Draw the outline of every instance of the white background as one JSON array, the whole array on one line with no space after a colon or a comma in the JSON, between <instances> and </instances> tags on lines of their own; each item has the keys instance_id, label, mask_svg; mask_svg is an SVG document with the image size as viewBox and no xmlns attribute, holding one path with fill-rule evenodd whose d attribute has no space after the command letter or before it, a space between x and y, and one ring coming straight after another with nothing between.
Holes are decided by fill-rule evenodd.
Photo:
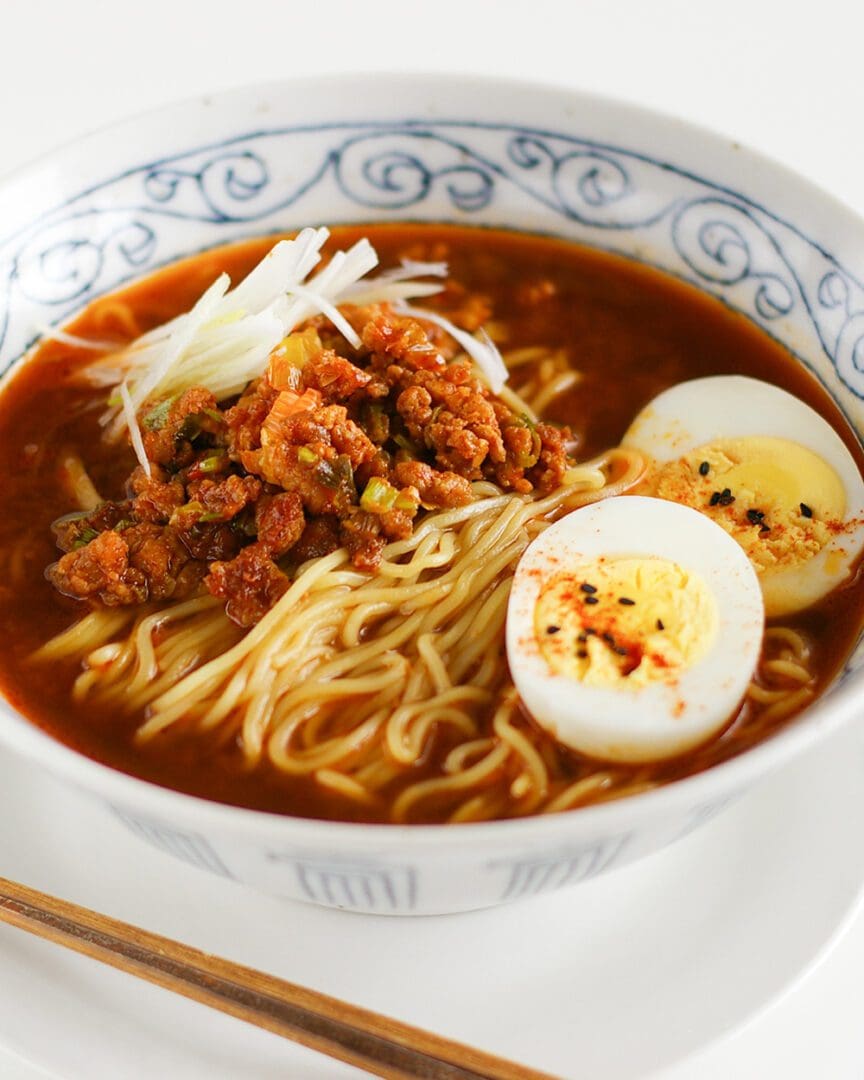
<instances>
[{"instance_id":1,"label":"white background","mask_svg":"<svg viewBox=\"0 0 864 1080\"><path fill-rule=\"evenodd\" d=\"M572 0L561 4L546 0L413 0L194 0L150 0L133 4L122 0L0 0L0 132L0 173L86 131L170 100L245 83L297 75L378 70L464 72L540 79L633 100L707 125L776 157L864 213L864 91L862 87L864 5L854 0L822 0L805 4L735 0L706 4L696 0ZM712 1080L721 1076L859 1079L864 1073L864 917L860 915L829 958L783 1001L742 1032L664 1074L664 1080ZM0 1061L1 1076L36 1075L10 1061ZM847 822L847 843L863 831L861 822Z\"/></svg>"}]
</instances>

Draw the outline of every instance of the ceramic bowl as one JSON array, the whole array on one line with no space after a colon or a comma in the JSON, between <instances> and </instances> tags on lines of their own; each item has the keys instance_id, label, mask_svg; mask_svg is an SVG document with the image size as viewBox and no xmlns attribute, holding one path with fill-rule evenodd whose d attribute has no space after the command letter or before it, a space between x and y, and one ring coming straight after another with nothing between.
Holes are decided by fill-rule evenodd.
<instances>
[{"instance_id":1,"label":"ceramic bowl","mask_svg":"<svg viewBox=\"0 0 864 1080\"><path fill-rule=\"evenodd\" d=\"M0 183L0 372L26 352L40 325L62 323L93 298L167 262L218 244L309 224L405 219L499 226L559 235L650 263L719 297L782 342L815 374L860 434L864 429L864 226L855 215L795 175L736 144L674 119L560 88L451 77L368 76L260 86L173 106L80 140ZM5 704L0 705L0 739L90 793L140 837L197 866L282 896L362 912L409 914L452 912L511 901L582 881L649 853L700 826L767 773L847 721L860 707L862 650L857 651L829 693L779 735L742 756L698 776L621 801L545 817L461 826L365 826L294 819L213 804L128 777L76 754L43 734Z\"/></svg>"}]
</instances>

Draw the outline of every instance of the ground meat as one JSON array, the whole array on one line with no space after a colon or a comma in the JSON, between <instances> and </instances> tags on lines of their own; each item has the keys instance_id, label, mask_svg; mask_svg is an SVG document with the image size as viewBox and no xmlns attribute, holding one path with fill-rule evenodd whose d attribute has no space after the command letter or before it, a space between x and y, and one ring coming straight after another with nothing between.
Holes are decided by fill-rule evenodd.
<instances>
[{"instance_id":1,"label":"ground meat","mask_svg":"<svg viewBox=\"0 0 864 1080\"><path fill-rule=\"evenodd\" d=\"M64 555L45 572L48 579L63 595L82 599L97 595L106 604L136 603L141 599L134 587L124 581L128 568L128 546L119 534L110 530L100 534L88 544Z\"/></svg>"},{"instance_id":2,"label":"ground meat","mask_svg":"<svg viewBox=\"0 0 864 1080\"><path fill-rule=\"evenodd\" d=\"M190 560L189 553L174 530L153 524L139 524L124 530L121 536L128 548L128 561L131 568L143 577L148 597L153 600L162 600L176 595L179 575Z\"/></svg>"},{"instance_id":3,"label":"ground meat","mask_svg":"<svg viewBox=\"0 0 864 1080\"><path fill-rule=\"evenodd\" d=\"M191 558L172 529L149 523L144 523L124 528L121 533L110 529L101 533L88 543L66 554L47 571L48 578L57 589L66 595L81 599L96 597L106 605L125 605L142 603L150 599L160 600L179 595L188 595L195 587L201 574L185 571Z\"/></svg>"},{"instance_id":4,"label":"ground meat","mask_svg":"<svg viewBox=\"0 0 864 1080\"><path fill-rule=\"evenodd\" d=\"M310 462L301 461L298 456L298 447L280 441L257 451L244 452L240 457L245 468L276 487L299 495L307 512L313 515L344 513L357 499L350 462L346 459L332 461L311 451L314 460Z\"/></svg>"},{"instance_id":5,"label":"ground meat","mask_svg":"<svg viewBox=\"0 0 864 1080\"><path fill-rule=\"evenodd\" d=\"M174 511L184 504L186 497L183 483L176 479L171 479L166 471L158 466L153 465L149 479L140 465L133 473L128 483L128 489L135 496L129 509L137 520L145 522L167 523Z\"/></svg>"},{"instance_id":6,"label":"ground meat","mask_svg":"<svg viewBox=\"0 0 864 1080\"><path fill-rule=\"evenodd\" d=\"M531 427L524 423L519 425L515 424L506 425L502 430L502 436L507 456L526 467L536 463L539 455L539 438Z\"/></svg>"},{"instance_id":7,"label":"ground meat","mask_svg":"<svg viewBox=\"0 0 864 1080\"><path fill-rule=\"evenodd\" d=\"M287 589L289 582L260 544L255 543L243 549L238 556L229 562L214 562L204 583L213 595L225 601L226 615L240 627L249 627L258 622L278 600Z\"/></svg>"},{"instance_id":8,"label":"ground meat","mask_svg":"<svg viewBox=\"0 0 864 1080\"><path fill-rule=\"evenodd\" d=\"M261 427L272 407L278 392L266 380L262 379L252 384L234 406L225 412L225 420L228 431L228 445L230 454L237 459L241 453L259 448L261 444Z\"/></svg>"},{"instance_id":9,"label":"ground meat","mask_svg":"<svg viewBox=\"0 0 864 1080\"><path fill-rule=\"evenodd\" d=\"M443 373L425 372L403 373L400 381L410 383L397 397L396 407L413 439L432 450L439 465L470 479L479 479L483 476L481 468L487 459L493 464L503 462L506 455L498 418L485 390L478 384L467 365L455 361Z\"/></svg>"},{"instance_id":10,"label":"ground meat","mask_svg":"<svg viewBox=\"0 0 864 1080\"><path fill-rule=\"evenodd\" d=\"M354 395L357 391L366 387L371 380L371 376L346 359L338 355L331 349L323 351L313 362L306 365L303 372L303 381L306 387L320 391L326 403L336 403L345 401Z\"/></svg>"},{"instance_id":11,"label":"ground meat","mask_svg":"<svg viewBox=\"0 0 864 1080\"><path fill-rule=\"evenodd\" d=\"M397 410L402 417L408 429L418 441L422 441L424 429L432 417L432 397L428 390L420 386L412 385L402 391L396 402Z\"/></svg>"},{"instance_id":12,"label":"ground meat","mask_svg":"<svg viewBox=\"0 0 864 1080\"><path fill-rule=\"evenodd\" d=\"M143 438L146 454L151 463L176 466L188 464L192 452L191 439L203 429L215 434L224 426L214 395L204 387L194 386L181 394L168 408L164 420L156 409L150 412L152 426L148 427L148 414L145 414Z\"/></svg>"},{"instance_id":13,"label":"ground meat","mask_svg":"<svg viewBox=\"0 0 864 1080\"><path fill-rule=\"evenodd\" d=\"M359 489L363 488L372 477L388 478L390 471L393 457L387 452L380 449L373 458L363 463L355 472L355 482Z\"/></svg>"},{"instance_id":14,"label":"ground meat","mask_svg":"<svg viewBox=\"0 0 864 1080\"><path fill-rule=\"evenodd\" d=\"M176 515L172 520L172 528L189 554L193 559L208 562L214 560L225 560L233 558L240 550L243 543L249 540L249 535L234 527L234 523L200 523L195 520L178 521Z\"/></svg>"},{"instance_id":15,"label":"ground meat","mask_svg":"<svg viewBox=\"0 0 864 1080\"><path fill-rule=\"evenodd\" d=\"M370 401L379 401L389 396L391 387L389 382L384 378L377 374L373 373L363 392L363 397Z\"/></svg>"},{"instance_id":16,"label":"ground meat","mask_svg":"<svg viewBox=\"0 0 864 1080\"><path fill-rule=\"evenodd\" d=\"M292 559L300 563L330 554L341 546L339 534L338 521L335 517L323 516L307 520L302 534L300 538L291 550Z\"/></svg>"},{"instance_id":17,"label":"ground meat","mask_svg":"<svg viewBox=\"0 0 864 1080\"><path fill-rule=\"evenodd\" d=\"M233 518L248 505L254 504L261 494L262 488L261 481L254 477L232 475L220 483L205 479L197 491L197 500L202 504L205 521L227 521Z\"/></svg>"},{"instance_id":18,"label":"ground meat","mask_svg":"<svg viewBox=\"0 0 864 1080\"><path fill-rule=\"evenodd\" d=\"M260 449L239 453L240 461L246 470L287 491L298 492L310 514L340 513L357 500L353 472L358 466L375 458L379 450L358 425L350 419L344 406L328 405L295 414L280 422L277 435L272 435Z\"/></svg>"},{"instance_id":19,"label":"ground meat","mask_svg":"<svg viewBox=\"0 0 864 1080\"><path fill-rule=\"evenodd\" d=\"M406 461L395 464L391 476L400 487L412 487L416 490L423 505L428 508L444 508L465 505L471 501L472 491L470 482L463 477L451 472L438 470L420 461Z\"/></svg>"},{"instance_id":20,"label":"ground meat","mask_svg":"<svg viewBox=\"0 0 864 1080\"><path fill-rule=\"evenodd\" d=\"M528 476L534 486L543 493L550 492L564 483L565 473L572 463L568 458L566 446L571 437L570 429L566 427L559 428L547 423L539 422L535 428L541 442L541 449L537 465L529 471Z\"/></svg>"},{"instance_id":21,"label":"ground meat","mask_svg":"<svg viewBox=\"0 0 864 1080\"><path fill-rule=\"evenodd\" d=\"M327 433L330 445L341 455L345 455L350 461L352 468L356 468L363 463L372 459L377 454L377 448L358 424L348 418L346 409L342 406L330 405L314 411L314 422L322 427Z\"/></svg>"},{"instance_id":22,"label":"ground meat","mask_svg":"<svg viewBox=\"0 0 864 1080\"><path fill-rule=\"evenodd\" d=\"M413 523L416 512L397 508L379 515L381 532L390 540L403 540L411 536L413 531ZM414 489L405 489L411 494Z\"/></svg>"},{"instance_id":23,"label":"ground meat","mask_svg":"<svg viewBox=\"0 0 864 1080\"><path fill-rule=\"evenodd\" d=\"M298 447L305 447L319 456L324 456L331 459L336 456L326 427L319 418L320 409L310 408L281 420L276 431L271 427L268 436L261 441L265 449L278 443Z\"/></svg>"},{"instance_id":24,"label":"ground meat","mask_svg":"<svg viewBox=\"0 0 864 1080\"><path fill-rule=\"evenodd\" d=\"M71 513L56 520L51 527L58 547L63 551L68 552L81 547L97 534L109 529L113 529L131 515L131 504L127 502L104 502L92 511Z\"/></svg>"},{"instance_id":25,"label":"ground meat","mask_svg":"<svg viewBox=\"0 0 864 1080\"><path fill-rule=\"evenodd\" d=\"M275 559L279 558L292 548L301 537L305 527L305 519L302 500L296 492L285 492L270 496L265 496L256 505L255 518L259 545Z\"/></svg>"},{"instance_id":26,"label":"ground meat","mask_svg":"<svg viewBox=\"0 0 864 1080\"><path fill-rule=\"evenodd\" d=\"M386 308L373 307L366 309L358 309L358 315L362 320L361 339L365 347L377 357L409 364L411 368L443 368L445 360L435 342L431 339L437 328L428 329L415 319L394 316Z\"/></svg>"},{"instance_id":27,"label":"ground meat","mask_svg":"<svg viewBox=\"0 0 864 1080\"><path fill-rule=\"evenodd\" d=\"M381 536L381 519L376 515L364 512L358 508L354 508L340 523L340 541L347 549L355 566L359 569L372 571L379 565L386 540Z\"/></svg>"},{"instance_id":28,"label":"ground meat","mask_svg":"<svg viewBox=\"0 0 864 1080\"><path fill-rule=\"evenodd\" d=\"M506 491L546 493L562 483L570 463L566 452L569 430L544 423L534 425L489 391L466 359L451 359L460 348L441 327L395 314L387 305L343 309L363 341L351 360L339 354L345 343L322 315L311 320L323 348L295 372L296 380L282 397L263 375L222 413L209 390L196 386L142 417L152 475L137 467L127 483L129 499L61 519L54 526L58 544L67 553L47 572L57 588L69 595L118 605L192 594L202 583L225 602L229 616L242 627L254 624L286 590L288 581L274 560L288 556L293 567L345 545L355 566L369 572L379 565L386 543L411 537L418 512L466 505L472 500L472 480L492 480ZM449 317L471 330L488 317L486 300L450 284L443 295Z\"/></svg>"}]
</instances>

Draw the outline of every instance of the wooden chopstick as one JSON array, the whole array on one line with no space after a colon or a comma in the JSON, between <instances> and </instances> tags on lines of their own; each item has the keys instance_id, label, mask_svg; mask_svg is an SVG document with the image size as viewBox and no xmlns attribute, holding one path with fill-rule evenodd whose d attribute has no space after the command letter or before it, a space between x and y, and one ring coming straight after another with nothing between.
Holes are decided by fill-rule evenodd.
<instances>
[{"instance_id":1,"label":"wooden chopstick","mask_svg":"<svg viewBox=\"0 0 864 1080\"><path fill-rule=\"evenodd\" d=\"M209 954L0 877L0 920L93 958L379 1076L399 1080L422 1077L433 1080L552 1080L551 1076L264 973Z\"/></svg>"}]
</instances>

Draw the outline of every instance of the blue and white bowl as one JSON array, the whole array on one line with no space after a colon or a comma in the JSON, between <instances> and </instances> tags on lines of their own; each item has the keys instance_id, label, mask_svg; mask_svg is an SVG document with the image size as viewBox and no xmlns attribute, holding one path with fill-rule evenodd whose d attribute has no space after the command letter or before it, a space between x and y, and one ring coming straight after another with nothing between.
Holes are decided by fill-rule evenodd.
<instances>
[{"instance_id":1,"label":"blue and white bowl","mask_svg":"<svg viewBox=\"0 0 864 1080\"><path fill-rule=\"evenodd\" d=\"M94 298L175 259L220 244L306 225L405 219L507 227L562 236L640 260L691 282L739 310L791 350L819 379L860 435L864 427L864 222L824 193L746 148L669 117L562 89L468 78L393 75L280 83L232 92L163 109L78 141L0 183L0 373L16 362L34 341L39 326L64 322ZM0 739L90 793L140 837L196 865L278 895L363 912L406 914L453 912L511 901L581 881L649 853L697 828L767 773L847 722L860 709L862 652L859 648L830 692L773 739L703 774L627 799L556 815L461 826L377 826L308 821L219 805L154 786L93 762L56 742L0 701Z\"/></svg>"}]
</instances>

